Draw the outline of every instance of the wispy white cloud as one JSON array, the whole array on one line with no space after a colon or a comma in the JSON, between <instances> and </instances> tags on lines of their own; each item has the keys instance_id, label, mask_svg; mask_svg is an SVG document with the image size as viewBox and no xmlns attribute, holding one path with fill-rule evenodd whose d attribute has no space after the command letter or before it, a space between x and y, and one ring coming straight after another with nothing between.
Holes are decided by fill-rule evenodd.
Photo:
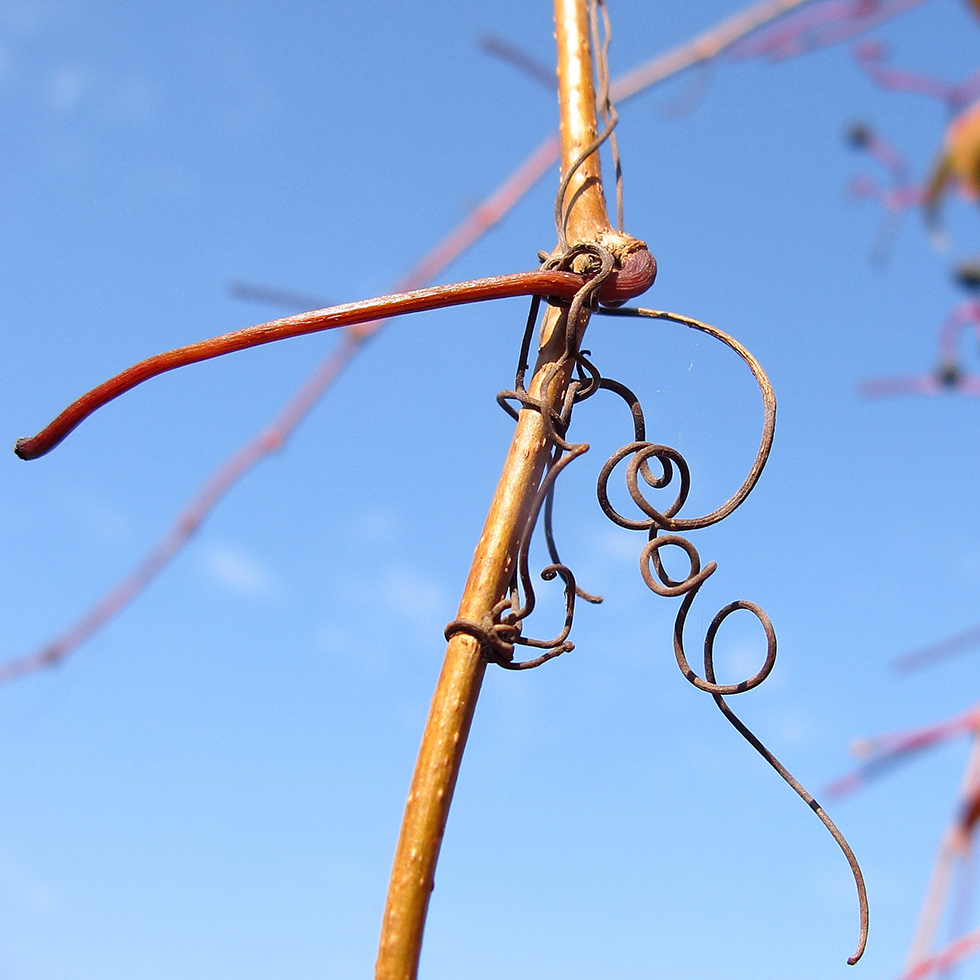
<instances>
[{"instance_id":1,"label":"wispy white cloud","mask_svg":"<svg viewBox=\"0 0 980 980\"><path fill-rule=\"evenodd\" d=\"M0 850L0 889L4 894L7 902L14 904L31 913L47 914L55 910L57 905L52 889L26 868L23 863L7 852Z\"/></svg>"},{"instance_id":2,"label":"wispy white cloud","mask_svg":"<svg viewBox=\"0 0 980 980\"><path fill-rule=\"evenodd\" d=\"M32 36L54 27L79 22L82 18L82 4L71 0L13 0L0 0L0 23L10 31L23 36Z\"/></svg>"},{"instance_id":3,"label":"wispy white cloud","mask_svg":"<svg viewBox=\"0 0 980 980\"><path fill-rule=\"evenodd\" d=\"M45 81L47 103L50 109L62 115L83 112L98 124L106 126L126 126L141 122L151 116L159 101L156 87L146 79L135 75L123 77L106 77L101 73L78 63L63 63L51 70Z\"/></svg>"},{"instance_id":4,"label":"wispy white cloud","mask_svg":"<svg viewBox=\"0 0 980 980\"><path fill-rule=\"evenodd\" d=\"M963 574L968 580L975 581L980 579L980 553L975 552L971 552L960 558L959 563Z\"/></svg>"},{"instance_id":5,"label":"wispy white cloud","mask_svg":"<svg viewBox=\"0 0 980 980\"><path fill-rule=\"evenodd\" d=\"M440 614L444 614L447 607L448 597L445 589L438 583L417 570L406 567L391 568L384 574L381 584L380 597L384 606L421 626L429 627Z\"/></svg>"},{"instance_id":6,"label":"wispy white cloud","mask_svg":"<svg viewBox=\"0 0 980 980\"><path fill-rule=\"evenodd\" d=\"M386 670L392 658L401 645L399 637L407 633L427 643L441 644L444 625L452 618L454 607L449 589L420 570L407 564L394 564L368 577L352 576L340 583L331 612L317 631L316 640L318 647L329 656L347 659L368 674L378 674Z\"/></svg>"},{"instance_id":7,"label":"wispy white cloud","mask_svg":"<svg viewBox=\"0 0 980 980\"><path fill-rule=\"evenodd\" d=\"M811 717L805 712L797 708L788 707L772 713L767 719L767 734L772 732L772 741L782 747L791 746L798 748L811 747L815 741L815 727Z\"/></svg>"},{"instance_id":8,"label":"wispy white cloud","mask_svg":"<svg viewBox=\"0 0 980 980\"><path fill-rule=\"evenodd\" d=\"M608 558L636 560L646 541L644 536L617 526L610 524L596 530L594 537L595 546L597 551Z\"/></svg>"},{"instance_id":9,"label":"wispy white cloud","mask_svg":"<svg viewBox=\"0 0 980 980\"><path fill-rule=\"evenodd\" d=\"M48 105L57 112L66 113L76 110L94 82L94 74L88 69L78 64L61 64L52 71L47 82Z\"/></svg>"},{"instance_id":10,"label":"wispy white cloud","mask_svg":"<svg viewBox=\"0 0 980 980\"><path fill-rule=\"evenodd\" d=\"M151 116L158 103L157 90L147 80L136 76L118 79L100 98L97 110L98 116L103 122L114 125L125 125L138 122Z\"/></svg>"},{"instance_id":11,"label":"wispy white cloud","mask_svg":"<svg viewBox=\"0 0 980 980\"><path fill-rule=\"evenodd\" d=\"M373 543L379 543L392 540L398 530L398 523L396 517L391 511L379 507L375 507L361 511L355 515L349 527L349 532L353 540L366 544Z\"/></svg>"},{"instance_id":12,"label":"wispy white cloud","mask_svg":"<svg viewBox=\"0 0 980 980\"><path fill-rule=\"evenodd\" d=\"M77 492L73 492L65 496L65 505L93 538L98 542L113 545L125 544L131 537L131 528L129 520L118 510L98 499Z\"/></svg>"},{"instance_id":13,"label":"wispy white cloud","mask_svg":"<svg viewBox=\"0 0 980 980\"><path fill-rule=\"evenodd\" d=\"M235 546L223 543L209 545L204 552L204 566L211 580L227 592L244 597L272 599L281 598L285 593L284 585L278 577L264 564Z\"/></svg>"}]
</instances>

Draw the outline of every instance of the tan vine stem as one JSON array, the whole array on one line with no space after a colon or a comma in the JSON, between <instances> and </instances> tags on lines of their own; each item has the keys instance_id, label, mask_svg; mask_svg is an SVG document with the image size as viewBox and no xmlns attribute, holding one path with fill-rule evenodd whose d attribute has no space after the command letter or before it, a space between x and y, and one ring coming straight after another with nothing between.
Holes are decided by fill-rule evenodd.
<instances>
[{"instance_id":1,"label":"tan vine stem","mask_svg":"<svg viewBox=\"0 0 980 980\"><path fill-rule=\"evenodd\" d=\"M415 768L396 851L383 920L375 980L416 980L426 915L438 857L461 760L486 666L478 641L460 632L449 640ZM551 448L540 411L521 410L515 433L477 549L459 607L459 618L480 622L504 595L513 573L519 541ZM563 172L595 141L596 129L592 60L586 0L555 0L556 37L559 55L559 100L562 129ZM580 166L566 192L565 230L568 243L592 242L609 231L596 152ZM541 330L541 348L528 394L559 408L571 371L554 369L564 351L566 310L549 305ZM640 242L620 253L646 251Z\"/></svg>"}]
</instances>

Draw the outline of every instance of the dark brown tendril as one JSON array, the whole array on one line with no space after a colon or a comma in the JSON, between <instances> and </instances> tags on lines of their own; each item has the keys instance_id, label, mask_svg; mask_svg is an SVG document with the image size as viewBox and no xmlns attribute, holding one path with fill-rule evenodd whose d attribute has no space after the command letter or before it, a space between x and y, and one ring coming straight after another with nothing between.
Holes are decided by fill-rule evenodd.
<instances>
[{"instance_id":1,"label":"dark brown tendril","mask_svg":"<svg viewBox=\"0 0 980 980\"><path fill-rule=\"evenodd\" d=\"M553 483L545 499L544 512L544 528L547 548L553 567L564 567L559 555L554 536L553 521L554 485ZM586 592L576 584L575 589L575 595L592 604L599 604L603 602L603 597Z\"/></svg>"},{"instance_id":2,"label":"dark brown tendril","mask_svg":"<svg viewBox=\"0 0 980 980\"><path fill-rule=\"evenodd\" d=\"M868 902L862 872L848 843L821 806L735 714L724 699L760 686L774 668L777 646L775 633L767 614L756 604L742 599L724 606L711 622L705 634L703 677L692 668L684 651L684 627L692 605L703 584L718 569L715 561L703 566L696 547L678 532L707 527L730 515L752 491L768 459L774 435L776 405L773 390L761 366L746 348L721 330L691 318L656 310L618 308L599 310L605 315L646 317L673 321L711 335L736 352L750 369L762 394L764 419L760 447L743 483L727 501L710 513L696 518L677 517L687 500L691 484L689 468L682 455L670 447L647 441L644 414L637 396L622 383L604 378L578 346L584 319L593 313L601 283L613 272L612 256L604 248L587 245L566 248L556 259L543 256L545 269L568 269L578 256L589 255L594 275L568 302L564 353L545 377L545 386L572 361L574 371L560 409L553 409L527 391L524 384L540 301L533 299L522 343L514 389L498 393L498 402L515 420L519 413L512 404L540 413L553 452L522 532L515 573L506 596L478 622L458 618L446 627L446 637L463 632L478 640L484 658L510 670L531 669L574 648L569 639L577 596L593 602L602 600L580 590L570 569L560 561L552 527L554 483L565 466L589 449L587 443L570 443L565 439L574 405L603 389L618 395L630 408L634 440L617 450L601 468L596 491L602 511L617 525L649 534L640 556L640 573L646 585L659 596L682 597L673 632L674 654L681 672L692 685L710 694L727 720L811 808L842 850L854 877L859 903L860 931L856 952L846 961L853 966L864 953L868 929ZM766 657L759 671L734 685L717 683L714 666L714 643L718 631L729 616L743 609L757 618L766 638ZM523 623L536 606L529 566L530 541L543 507L546 542L551 562L540 574L547 582L561 577L565 587L565 617L562 629L550 640L529 639L522 634ZM631 498L643 516L635 519L620 514L609 501L608 480L615 468L627 459L625 480ZM669 546L681 549L688 558L687 575L679 580L669 576L660 553ZM660 491L671 484L676 473L679 482L673 500L664 508L656 508L645 497L643 487ZM539 657L515 663L514 652L518 644L545 650Z\"/></svg>"},{"instance_id":3,"label":"dark brown tendril","mask_svg":"<svg viewBox=\"0 0 980 980\"><path fill-rule=\"evenodd\" d=\"M631 493L635 502L648 516L647 522L625 522L608 504L608 497L600 495L600 504L605 499L607 503L602 505L605 513L615 523L638 530L658 527L672 531L692 530L707 527L725 518L741 505L755 486L767 462L774 436L776 409L775 395L766 374L757 360L742 344L720 329L694 319L673 313L647 309L622 308L598 310L602 315L643 317L667 320L698 330L716 338L738 354L751 370L762 395L764 416L762 437L757 455L743 483L731 497L715 510L701 517L673 520L674 510L666 509L659 518L657 512ZM655 447L656 451L643 449L644 460L654 456L662 462L676 452L666 447ZM624 446L617 462L629 455ZM642 437L638 437L635 451L640 453ZM671 481L666 468L664 474L665 481L661 486ZM614 464L605 473L606 482ZM646 471L643 478L649 483Z\"/></svg>"},{"instance_id":4,"label":"dark brown tendril","mask_svg":"<svg viewBox=\"0 0 980 980\"><path fill-rule=\"evenodd\" d=\"M759 451L740 489L720 507L705 516L686 520L675 516L685 504L690 488L690 474L686 461L675 449L646 441L643 413L636 396L625 386L602 378L599 386L618 394L630 407L634 425L634 440L615 452L601 469L596 490L602 511L616 524L628 529L648 532L649 538L640 555L640 573L646 585L657 595L683 598L675 623L672 643L680 671L692 685L710 694L727 720L779 774L817 815L843 852L854 878L859 902L860 931L857 949L847 962L853 966L865 951L868 928L868 902L862 872L848 843L821 806L735 714L724 698L756 688L769 676L775 664L777 646L775 633L767 614L756 604L742 599L728 604L712 619L704 639L704 677L699 676L690 665L684 650L683 633L688 613L701 586L718 568L712 561L703 568L695 545L675 532L706 527L727 517L744 501L762 473L771 448L775 424L775 397L764 371L748 350L721 330L687 317L660 311L621 308L600 311L606 315L636 316L670 320L712 335L736 352L748 365L760 389L764 408L763 433ZM763 666L749 678L734 684L718 684L714 669L714 644L717 632L726 619L737 610L746 610L756 617L764 631L767 647ZM608 479L617 465L629 457L625 478L630 497L645 517L633 520L618 513L608 499ZM687 576L678 581L667 574L660 555L664 547L678 547L686 554L689 564ZM676 470L679 485L672 503L660 511L644 497L639 481L654 489L663 489L671 483ZM650 470L650 460L657 460L659 476Z\"/></svg>"},{"instance_id":5,"label":"dark brown tendril","mask_svg":"<svg viewBox=\"0 0 980 980\"><path fill-rule=\"evenodd\" d=\"M589 9L592 44L595 53L596 75L598 83L597 107L602 118L609 128L608 135L614 170L616 190L617 218L617 230L623 232L623 192L621 163L616 136L614 131L618 121L618 116L610 98L610 72L608 55L612 37L611 24L605 0L593 0ZM602 31L601 36L597 14L600 7L602 14Z\"/></svg>"}]
</instances>

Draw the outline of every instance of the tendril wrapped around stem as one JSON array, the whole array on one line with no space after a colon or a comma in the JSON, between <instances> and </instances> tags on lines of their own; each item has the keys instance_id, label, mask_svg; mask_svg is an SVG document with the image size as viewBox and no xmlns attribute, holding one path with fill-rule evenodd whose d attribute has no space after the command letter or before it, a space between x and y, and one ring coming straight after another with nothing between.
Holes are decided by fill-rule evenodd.
<instances>
[{"instance_id":1,"label":"tendril wrapped around stem","mask_svg":"<svg viewBox=\"0 0 980 980\"><path fill-rule=\"evenodd\" d=\"M568 638L572 627L576 596L597 604L603 599L579 589L571 569L560 561L552 527L554 487L558 475L572 461L589 450L588 443L570 443L565 438L574 405L597 389L601 376L578 349L584 323L592 313L603 284L614 272L615 262L609 250L599 245L579 245L566 249L561 256L544 258L544 268L566 270L583 257L592 264L592 276L571 298L565 318L564 352L546 374L542 387L546 390L552 377L572 363L579 375L569 383L560 410L549 407L544 401L531 395L523 385L541 298L532 299L516 372L514 389L498 392L497 401L516 420L518 412L510 403L516 401L521 408L540 412L547 441L552 445L550 461L525 519L517 555L517 565L509 589L509 596L497 603L481 622L459 618L446 625L446 639L459 632L470 634L479 641L485 658L511 670L530 669L575 648ZM562 629L551 640L534 639L523 635L523 622L535 609L536 598L529 566L530 543L543 507L546 541L551 562L540 573L544 582L561 578L564 584L565 613ZM537 658L514 662L514 648L518 644L548 651Z\"/></svg>"}]
</instances>

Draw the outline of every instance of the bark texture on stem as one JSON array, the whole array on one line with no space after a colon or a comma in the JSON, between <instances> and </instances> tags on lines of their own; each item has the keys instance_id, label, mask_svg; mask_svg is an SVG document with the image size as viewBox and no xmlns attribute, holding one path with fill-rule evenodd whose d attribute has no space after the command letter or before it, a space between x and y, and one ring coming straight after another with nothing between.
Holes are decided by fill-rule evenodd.
<instances>
[{"instance_id":1,"label":"bark texture on stem","mask_svg":"<svg viewBox=\"0 0 980 980\"><path fill-rule=\"evenodd\" d=\"M588 6L579 0L555 0L555 19L558 56L559 98L561 109L561 169L563 175L567 174L579 158L599 138L595 108L596 98L594 82ZM599 153L592 154L579 165L566 186L561 208L568 243L595 242L613 230L608 217L601 179Z\"/></svg>"},{"instance_id":2,"label":"bark texture on stem","mask_svg":"<svg viewBox=\"0 0 980 980\"><path fill-rule=\"evenodd\" d=\"M608 216L601 175L599 154L597 150L583 159L583 154L595 146L599 133L597 119L589 9L585 0L554 0L558 62L562 176L566 180L557 211L559 245L556 254L579 244L598 244L609 250L615 259L616 271L602 300L616 306L643 292L651 285L656 274L656 263L644 242L613 228ZM586 271L587 259L581 257L575 271Z\"/></svg>"}]
</instances>

